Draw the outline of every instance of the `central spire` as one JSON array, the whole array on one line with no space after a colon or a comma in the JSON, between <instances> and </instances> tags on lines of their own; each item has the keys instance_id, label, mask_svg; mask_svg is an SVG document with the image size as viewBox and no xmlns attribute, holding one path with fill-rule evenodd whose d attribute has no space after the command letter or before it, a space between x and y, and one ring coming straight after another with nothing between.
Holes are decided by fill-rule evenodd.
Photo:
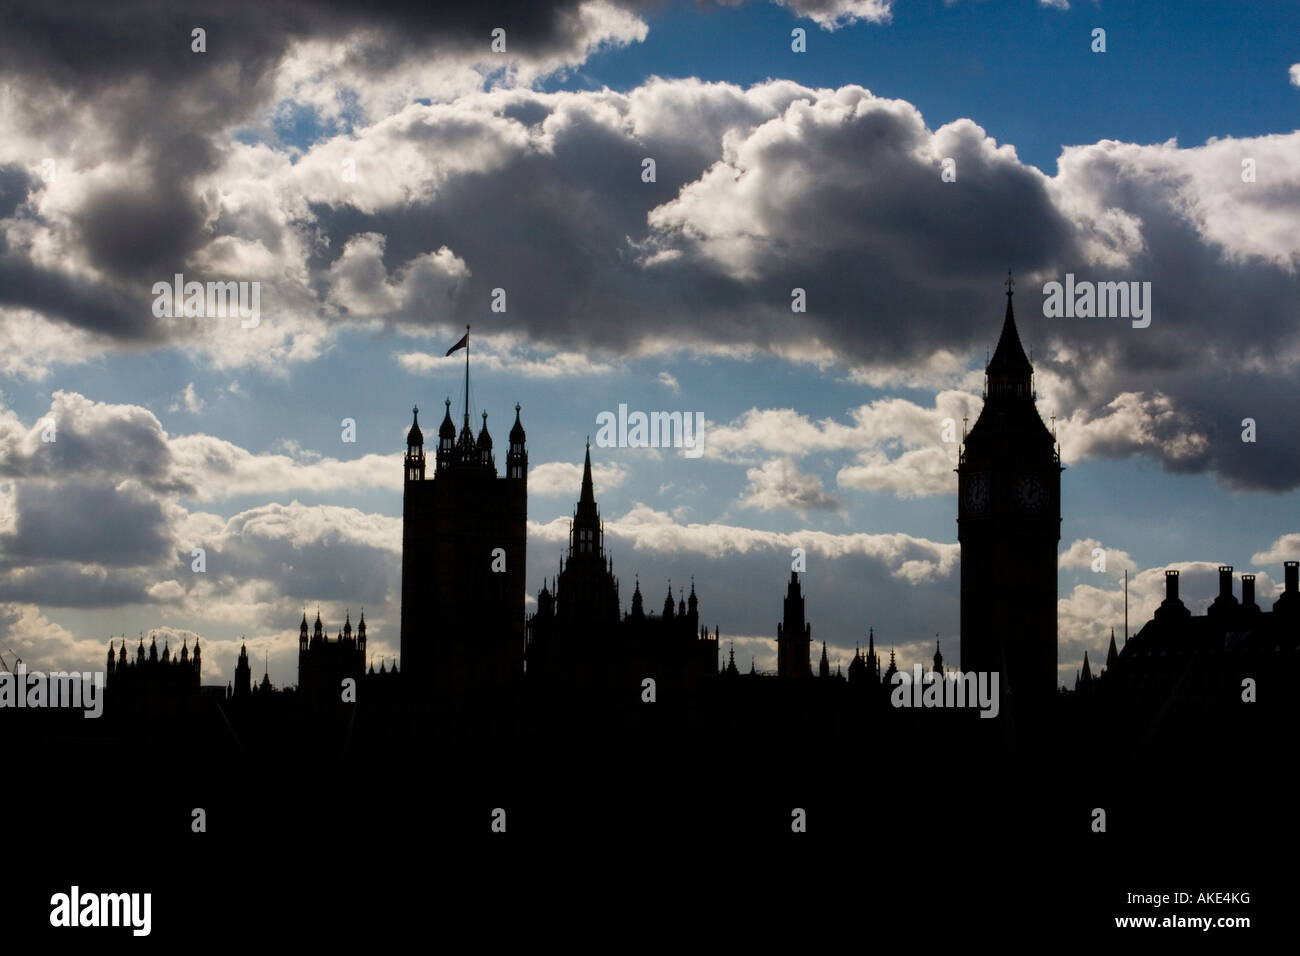
<instances>
[{"instance_id":1,"label":"central spire","mask_svg":"<svg viewBox=\"0 0 1300 956\"><path fill-rule=\"evenodd\" d=\"M579 504L590 503L594 504L594 490L590 452L590 444L588 440L586 447L586 452Z\"/></svg>"}]
</instances>

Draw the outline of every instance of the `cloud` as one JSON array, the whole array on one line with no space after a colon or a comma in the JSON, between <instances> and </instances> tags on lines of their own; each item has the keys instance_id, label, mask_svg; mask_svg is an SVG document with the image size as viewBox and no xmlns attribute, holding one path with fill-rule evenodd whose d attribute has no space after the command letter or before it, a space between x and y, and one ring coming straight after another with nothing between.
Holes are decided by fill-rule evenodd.
<instances>
[{"instance_id":1,"label":"cloud","mask_svg":"<svg viewBox=\"0 0 1300 956\"><path fill-rule=\"evenodd\" d=\"M561 352L542 354L536 350L521 349L506 342L492 341L486 336L487 350L475 351L473 360L476 368L484 371L509 373L512 377L548 380L553 379L582 378L611 374L618 368L613 364L595 360L585 354L574 352ZM421 352L396 354L397 363L403 370L412 374L423 375L437 369L452 369L463 366L464 358L458 353L451 356Z\"/></svg>"},{"instance_id":2,"label":"cloud","mask_svg":"<svg viewBox=\"0 0 1300 956\"><path fill-rule=\"evenodd\" d=\"M1075 568L1092 570L1094 563L1100 559L1102 555L1094 555L1094 551L1099 549L1104 553L1105 567L1104 572L1100 570L1096 573L1105 573L1111 576L1121 575L1124 570L1137 571L1137 565L1127 552L1117 549L1106 549L1099 541L1090 538L1076 540L1064 551L1058 555L1058 567L1062 569L1071 569Z\"/></svg>"},{"instance_id":3,"label":"cloud","mask_svg":"<svg viewBox=\"0 0 1300 956\"><path fill-rule=\"evenodd\" d=\"M1300 63L1291 65L1289 69L1290 81L1292 85L1300 87Z\"/></svg>"},{"instance_id":4,"label":"cloud","mask_svg":"<svg viewBox=\"0 0 1300 956\"><path fill-rule=\"evenodd\" d=\"M550 462L530 467L528 477L528 494L545 496L556 495L568 496L576 501L581 490L583 471L583 466L569 462ZM616 463L599 463L592 466L593 483L598 493L622 486L628 476L628 469Z\"/></svg>"},{"instance_id":5,"label":"cloud","mask_svg":"<svg viewBox=\"0 0 1300 956\"><path fill-rule=\"evenodd\" d=\"M341 256L330 265L331 288L327 300L347 312L356 312L368 316L403 317L419 308L443 312L469 274L466 264L445 246L404 263L391 278L383 262L386 238L374 232L351 237L345 245Z\"/></svg>"},{"instance_id":6,"label":"cloud","mask_svg":"<svg viewBox=\"0 0 1300 956\"><path fill-rule=\"evenodd\" d=\"M73 480L98 485L98 497L108 494L129 499L133 482L150 494L182 494L199 501L215 501L251 493L271 494L291 490L320 491L355 488L401 489L401 469L395 456L369 454L349 461L322 457L293 446L296 456L252 453L227 441L205 434L169 437L154 414L141 406L100 403L74 392L55 391L49 413L27 426L0 406L0 476L51 481L51 490ZM41 437L48 422L54 425L54 441L46 442Z\"/></svg>"},{"instance_id":7,"label":"cloud","mask_svg":"<svg viewBox=\"0 0 1300 956\"><path fill-rule=\"evenodd\" d=\"M678 380L670 373L666 371L660 371L657 377L657 381L665 387L669 389L673 394L679 394L681 389Z\"/></svg>"},{"instance_id":8,"label":"cloud","mask_svg":"<svg viewBox=\"0 0 1300 956\"><path fill-rule=\"evenodd\" d=\"M776 0L780 5L788 8L798 16L811 19L823 29L832 31L844 26L859 22L886 23L891 19L893 0Z\"/></svg>"},{"instance_id":9,"label":"cloud","mask_svg":"<svg viewBox=\"0 0 1300 956\"><path fill-rule=\"evenodd\" d=\"M1061 446L1062 458L1068 462L1077 462L1087 458L1125 458L1144 451L1155 453L1172 470L1194 470L1202 464L1210 446L1209 437L1197 431L1190 415L1175 410L1171 398L1162 394L1147 397L1140 393L1123 393L1107 404L1105 413L1094 417L1084 410L1056 423Z\"/></svg>"},{"instance_id":10,"label":"cloud","mask_svg":"<svg viewBox=\"0 0 1300 956\"><path fill-rule=\"evenodd\" d=\"M187 383L185 388L168 407L169 411L175 412L183 409L191 414L197 414L204 408L205 404L204 400L198 397L193 383Z\"/></svg>"},{"instance_id":11,"label":"cloud","mask_svg":"<svg viewBox=\"0 0 1300 956\"><path fill-rule=\"evenodd\" d=\"M27 5L0 43L0 68L11 92L0 194L0 370L37 381L58 367L130 351L179 347L218 368L251 367L281 376L321 356L349 329L439 336L479 317L497 287L510 297L498 327L516 341L499 359L533 378L618 370L625 357L681 353L813 363L875 387L970 388L982 349L995 339L1001 300L989 287L1011 261L1021 279L1021 330L1043 384L1054 381L1052 410L1098 454L1142 454L1175 471L1208 471L1232 489L1286 490L1300 483L1300 450L1286 438L1300 429L1300 331L1291 314L1300 289L1300 133L1214 139L1200 145L1101 142L1064 148L1049 177L967 117L931 129L915 105L858 88L816 89L778 78L749 86L652 77L628 91L540 92L533 83L581 65L594 50L644 39L642 4L574 2L547 4L322 13L307 4L201 4L187 15L210 19L210 53L190 53L187 23L144 2L109 17L93 4ZM1065 274L1152 282L1154 323L1143 331L1105 320L1043 320L1034 289ZM216 320L159 320L151 314L150 284L175 274L260 280L265 318L255 330ZM908 448L866 455L845 478L883 487L936 487L938 455ZM790 10L826 26L887 20L889 3L791 0ZM495 56L484 43L495 17L510 24L509 54ZM1260 440L1246 450L1232 435L1246 416L1260 421ZM440 350L402 353L405 368L428 369ZM791 320L790 290L805 289L809 311ZM640 162L656 158L657 182L640 183ZM943 159L956 162L956 183L938 177ZM1242 180L1243 157L1257 164L1258 178Z\"/></svg>"},{"instance_id":12,"label":"cloud","mask_svg":"<svg viewBox=\"0 0 1300 956\"><path fill-rule=\"evenodd\" d=\"M605 518L606 536L619 539L639 550L664 554L694 553L714 559L760 551L780 551L788 555L792 548L800 547L828 558L865 557L884 563L893 577L916 583L951 574L959 555L959 545L931 541L905 534L836 534L820 531L774 532L716 523L696 523L680 524L668 514L639 503L620 518ZM567 542L568 530L567 518L557 518L546 524L529 522L529 533L544 541Z\"/></svg>"},{"instance_id":13,"label":"cloud","mask_svg":"<svg viewBox=\"0 0 1300 956\"><path fill-rule=\"evenodd\" d=\"M760 467L748 469L746 477L749 483L742 492L738 502L741 507L759 509L764 511L791 510L804 516L809 510L840 511L844 504L836 497L825 492L820 478L816 475L801 473L792 458L784 457L769 460Z\"/></svg>"},{"instance_id":14,"label":"cloud","mask_svg":"<svg viewBox=\"0 0 1300 956\"><path fill-rule=\"evenodd\" d=\"M1253 565L1276 564L1291 560L1300 560L1300 532L1292 532L1279 536L1266 550L1252 554L1251 561Z\"/></svg>"},{"instance_id":15,"label":"cloud","mask_svg":"<svg viewBox=\"0 0 1300 956\"><path fill-rule=\"evenodd\" d=\"M954 493L954 476L963 417L975 418L980 405L977 396L954 391L939 392L932 410L905 399L882 399L850 410L852 422L848 424L828 418L815 422L793 409L751 409L727 425L711 426L705 454L727 461L749 461L755 452L782 452L799 458L817 452L852 451L856 460L837 471L839 487L892 494L905 498Z\"/></svg>"}]
</instances>

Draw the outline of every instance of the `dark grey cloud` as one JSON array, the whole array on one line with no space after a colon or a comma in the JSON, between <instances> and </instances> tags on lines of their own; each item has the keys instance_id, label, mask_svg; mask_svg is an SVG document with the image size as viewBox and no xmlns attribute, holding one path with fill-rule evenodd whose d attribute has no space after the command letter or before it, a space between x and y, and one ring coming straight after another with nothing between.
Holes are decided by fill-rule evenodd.
<instances>
[{"instance_id":1,"label":"dark grey cloud","mask_svg":"<svg viewBox=\"0 0 1300 956\"><path fill-rule=\"evenodd\" d=\"M79 328L130 342L171 339L172 331L151 319L150 281L184 271L185 260L204 241L209 202L195 190L195 179L217 167L228 149L230 129L253 121L271 102L276 70L295 40L356 38L347 69L375 76L415 56L435 58L481 47L487 60L491 30L504 27L512 60L544 57L573 48L585 27L577 13L581 0L494 0L476 4L373 2L317 3L298 0L269 4L252 0L203 0L180 7L160 0L127 0L109 5L83 0L57 4L15 1L4 3L4 30L0 32L0 79L11 80L27 132L43 141L70 147L69 131L81 126L81 111L89 104L108 159L131 160L131 170L98 185L71 215L89 262L106 273L101 282L78 276L81 292L17 255L0 260L0 302L28 307ZM20 183L8 172L0 183L0 219L13 213ZM206 30L206 52L191 50L191 31L198 26Z\"/></svg>"},{"instance_id":2,"label":"dark grey cloud","mask_svg":"<svg viewBox=\"0 0 1300 956\"><path fill-rule=\"evenodd\" d=\"M0 165L0 220L11 217L19 205L26 200L32 179L28 172L18 165ZM4 246L0 246L1 253Z\"/></svg>"},{"instance_id":3,"label":"dark grey cloud","mask_svg":"<svg viewBox=\"0 0 1300 956\"><path fill-rule=\"evenodd\" d=\"M147 564L161 559L169 541L166 512L161 500L138 487L119 487L71 477L57 482L18 482L15 491L17 521L13 535L0 540L0 552L11 558L59 559L100 564L111 567Z\"/></svg>"}]
</instances>

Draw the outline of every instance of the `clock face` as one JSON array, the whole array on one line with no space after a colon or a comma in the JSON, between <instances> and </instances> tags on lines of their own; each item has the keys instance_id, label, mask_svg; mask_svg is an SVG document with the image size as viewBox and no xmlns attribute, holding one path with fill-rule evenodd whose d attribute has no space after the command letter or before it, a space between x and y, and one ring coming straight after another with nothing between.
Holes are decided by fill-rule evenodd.
<instances>
[{"instance_id":1,"label":"clock face","mask_svg":"<svg viewBox=\"0 0 1300 956\"><path fill-rule=\"evenodd\" d=\"M1041 479L1035 476L1022 476L1016 481L1015 492L1016 502L1020 509L1029 512L1038 512L1045 508L1048 502L1048 494L1045 486Z\"/></svg>"},{"instance_id":2,"label":"clock face","mask_svg":"<svg viewBox=\"0 0 1300 956\"><path fill-rule=\"evenodd\" d=\"M964 499L967 511L972 514L979 514L987 511L990 495L989 483L987 476L981 473L975 473L968 476L965 485Z\"/></svg>"}]
</instances>

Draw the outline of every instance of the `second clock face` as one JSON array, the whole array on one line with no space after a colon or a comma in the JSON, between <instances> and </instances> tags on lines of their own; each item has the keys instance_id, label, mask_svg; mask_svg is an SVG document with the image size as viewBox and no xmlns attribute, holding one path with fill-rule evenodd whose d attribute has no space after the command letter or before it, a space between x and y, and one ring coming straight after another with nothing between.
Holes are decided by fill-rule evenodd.
<instances>
[{"instance_id":1,"label":"second clock face","mask_svg":"<svg viewBox=\"0 0 1300 956\"><path fill-rule=\"evenodd\" d=\"M1043 510L1048 502L1048 495L1046 487L1042 480L1035 476L1021 476L1017 481L1015 487L1015 499L1019 508L1028 512L1037 512Z\"/></svg>"}]
</instances>

